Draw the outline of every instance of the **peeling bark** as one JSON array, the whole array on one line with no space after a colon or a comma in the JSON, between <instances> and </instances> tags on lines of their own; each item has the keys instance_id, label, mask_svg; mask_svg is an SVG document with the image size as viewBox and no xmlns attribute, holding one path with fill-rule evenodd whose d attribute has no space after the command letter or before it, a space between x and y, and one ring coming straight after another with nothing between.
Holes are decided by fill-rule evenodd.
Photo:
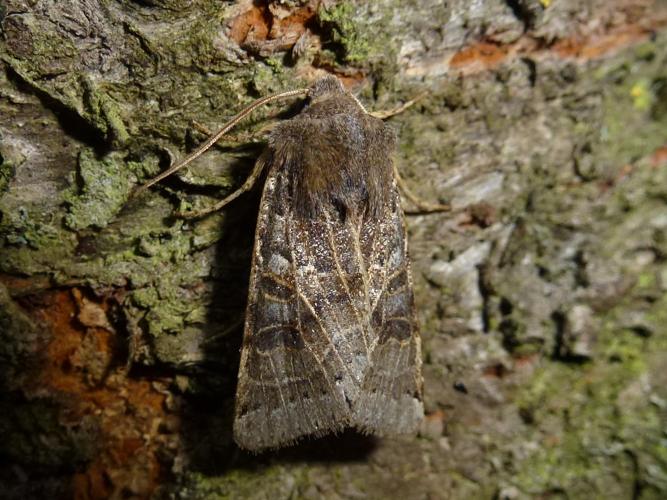
<instances>
[{"instance_id":1,"label":"peeling bark","mask_svg":"<svg viewBox=\"0 0 667 500\"><path fill-rule=\"evenodd\" d=\"M656 498L667 496L667 458L664 440L667 411L667 8L665 1L411 1L347 2L322 0L212 2L205 0L100 1L6 0L0 6L0 374L3 380L0 401L0 484L7 497L160 498L526 498L554 495L567 497ZM375 441L352 433L261 456L245 456L231 443L231 416L258 191L239 199L222 212L194 223L175 219L170 214L213 203L241 184L261 149L261 128L295 111L275 106L258 113L228 140L139 200L127 200L132 189L203 140L192 121L214 128L257 96L305 85L324 72L335 73L371 109L391 108L427 90L427 98L389 121L399 132L398 166L409 185L425 199L451 203L453 213L410 217L408 221L418 309L422 327L427 418L418 437Z\"/></svg>"}]
</instances>

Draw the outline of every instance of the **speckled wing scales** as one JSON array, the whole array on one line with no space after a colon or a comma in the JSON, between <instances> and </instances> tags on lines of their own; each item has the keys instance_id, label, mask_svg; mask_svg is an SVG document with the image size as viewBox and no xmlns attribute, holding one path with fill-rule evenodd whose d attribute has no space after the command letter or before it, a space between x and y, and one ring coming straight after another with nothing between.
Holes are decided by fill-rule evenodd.
<instances>
[{"instance_id":1,"label":"speckled wing scales","mask_svg":"<svg viewBox=\"0 0 667 500\"><path fill-rule=\"evenodd\" d=\"M348 218L342 223L332 209L324 218L300 221L295 217L287 200L287 177L274 169L267 180L258 226L237 398L235 436L240 446L252 450L280 447L292 443L306 435L322 435L352 426L377 435L413 432L422 416L419 336L416 325L404 230L398 192L394 192L381 220L371 223L361 218Z\"/></svg>"},{"instance_id":2,"label":"speckled wing scales","mask_svg":"<svg viewBox=\"0 0 667 500\"><path fill-rule=\"evenodd\" d=\"M372 296L371 315L371 328L374 333L372 349L360 388L360 397L355 401L353 423L360 430L377 435L400 434L414 432L423 416L421 364L421 346L415 311L406 235L398 190L393 184L390 198L381 221L375 226L366 227L365 231L374 235L376 241L381 241L382 245L376 245L365 259L369 267L371 277L369 287ZM362 233L362 243L368 238Z\"/></svg>"},{"instance_id":3,"label":"speckled wing scales","mask_svg":"<svg viewBox=\"0 0 667 500\"><path fill-rule=\"evenodd\" d=\"M297 279L293 219L288 203L286 175L274 168L267 178L258 221L241 360L235 412L234 434L236 442L242 447L254 451L288 445L307 435L322 435L340 430L349 425L349 410L342 393L335 385L335 373L342 371L342 366L333 355L326 331L314 309L313 297L304 296Z\"/></svg>"}]
</instances>

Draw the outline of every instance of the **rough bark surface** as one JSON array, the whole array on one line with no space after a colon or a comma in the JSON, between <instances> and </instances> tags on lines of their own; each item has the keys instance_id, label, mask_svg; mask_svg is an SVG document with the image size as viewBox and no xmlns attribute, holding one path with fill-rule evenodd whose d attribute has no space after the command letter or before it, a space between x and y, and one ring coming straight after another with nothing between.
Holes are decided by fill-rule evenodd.
<instances>
[{"instance_id":1,"label":"rough bark surface","mask_svg":"<svg viewBox=\"0 0 667 500\"><path fill-rule=\"evenodd\" d=\"M0 4L0 368L2 387L0 402L0 487L4 498L537 498L664 498L667 493L667 2L656 0L379 1L39 0L4 0ZM337 74L371 110L393 107L427 90L421 102L388 122L399 131L398 166L410 187L427 200L451 202L453 212L408 217L417 304L423 337L426 417L419 437L375 440L353 434L311 442L289 450L255 456L243 454L231 442L231 416L258 191L243 197L216 215L194 222L173 218L173 212L208 205L240 185L261 150L261 128L296 109L270 106L238 129L238 134L141 199L128 201L130 191L204 139L192 120L214 128L255 97L307 84L324 72Z\"/></svg>"}]
</instances>

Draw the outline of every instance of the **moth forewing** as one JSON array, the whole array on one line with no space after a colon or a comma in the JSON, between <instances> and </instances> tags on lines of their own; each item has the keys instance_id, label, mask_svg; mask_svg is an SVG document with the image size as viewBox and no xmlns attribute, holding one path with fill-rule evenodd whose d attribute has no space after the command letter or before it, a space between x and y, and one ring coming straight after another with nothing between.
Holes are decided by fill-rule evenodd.
<instances>
[{"instance_id":1,"label":"moth forewing","mask_svg":"<svg viewBox=\"0 0 667 500\"><path fill-rule=\"evenodd\" d=\"M351 427L377 435L414 432L423 416L420 342L416 319L403 215L391 158L395 141L393 132L380 120L369 115L333 76L318 80L308 91L309 102L299 116L278 125L271 133L266 158L268 170L257 226L235 410L234 435L239 446L253 451L289 445L308 435L319 436Z\"/></svg>"}]
</instances>

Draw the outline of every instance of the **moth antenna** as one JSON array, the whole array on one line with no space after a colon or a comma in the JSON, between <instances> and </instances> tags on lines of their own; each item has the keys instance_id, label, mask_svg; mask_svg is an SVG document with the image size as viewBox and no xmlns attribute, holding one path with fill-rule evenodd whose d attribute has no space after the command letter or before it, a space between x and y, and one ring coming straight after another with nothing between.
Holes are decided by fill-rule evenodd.
<instances>
[{"instance_id":1,"label":"moth antenna","mask_svg":"<svg viewBox=\"0 0 667 500\"><path fill-rule=\"evenodd\" d=\"M356 103L361 109L364 113L369 114L365 107L364 106L358 98L354 95L350 93L349 95L351 96Z\"/></svg>"},{"instance_id":2,"label":"moth antenna","mask_svg":"<svg viewBox=\"0 0 667 500\"><path fill-rule=\"evenodd\" d=\"M278 93L263 97L255 101L243 109L230 120L217 132L199 147L185 158L172 166L135 190L133 196L136 197L148 188L182 168L200 156L212 146L226 133L257 108L274 101L294 96L308 93L308 89L302 88Z\"/></svg>"}]
</instances>

